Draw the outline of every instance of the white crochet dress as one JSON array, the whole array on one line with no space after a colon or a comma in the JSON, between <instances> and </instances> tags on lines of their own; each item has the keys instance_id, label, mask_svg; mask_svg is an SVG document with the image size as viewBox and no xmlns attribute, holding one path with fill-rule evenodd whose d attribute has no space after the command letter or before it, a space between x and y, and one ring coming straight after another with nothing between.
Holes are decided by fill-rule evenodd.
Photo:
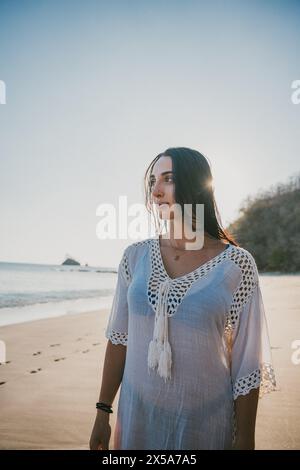
<instances>
[{"instance_id":1,"label":"white crochet dress","mask_svg":"<svg viewBox=\"0 0 300 470\"><path fill-rule=\"evenodd\" d=\"M252 255L243 248L229 245L218 255L188 274L172 279L165 270L161 253L159 237L157 236L127 246L120 261L116 289L105 336L114 344L127 345L125 369L121 385L114 440L114 449L150 449L175 450L226 449L231 447L235 437L234 400L240 395L244 395L254 388L260 387L260 397L266 392L275 390L275 380L268 334L256 263ZM171 363L164 362L160 370L153 357L150 361L149 345L155 337L154 327L159 318L163 319L164 333L170 346ZM166 375L166 366L170 369Z\"/></svg>"}]
</instances>

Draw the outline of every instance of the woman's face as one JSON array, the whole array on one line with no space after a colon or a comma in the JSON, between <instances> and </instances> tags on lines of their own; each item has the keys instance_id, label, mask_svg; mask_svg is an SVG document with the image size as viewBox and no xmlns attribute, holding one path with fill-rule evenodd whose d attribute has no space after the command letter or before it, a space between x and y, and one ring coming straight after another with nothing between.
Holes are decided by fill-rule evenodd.
<instances>
[{"instance_id":1,"label":"woman's face","mask_svg":"<svg viewBox=\"0 0 300 470\"><path fill-rule=\"evenodd\" d=\"M160 157L153 167L150 177L151 190L152 198L153 203L157 209L160 217L164 219L173 218L170 208L175 202L175 185L174 176L172 172L172 161L171 157L164 156Z\"/></svg>"}]
</instances>

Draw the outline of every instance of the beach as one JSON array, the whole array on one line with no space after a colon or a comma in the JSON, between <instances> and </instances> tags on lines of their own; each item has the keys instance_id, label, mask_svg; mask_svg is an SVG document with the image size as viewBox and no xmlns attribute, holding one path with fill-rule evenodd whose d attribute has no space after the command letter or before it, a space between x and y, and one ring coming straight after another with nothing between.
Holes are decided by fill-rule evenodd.
<instances>
[{"instance_id":1,"label":"beach","mask_svg":"<svg viewBox=\"0 0 300 470\"><path fill-rule=\"evenodd\" d=\"M110 311L108 308L91 312L61 316L0 327L0 339L6 343L6 362L0 365L0 449L88 449L90 436L96 413L95 404L98 400L106 345L107 341L104 334ZM264 303L268 322L277 386L277 390L263 397L259 402L256 432L256 449L300 449L300 364L292 362L292 342L300 338L300 276L263 275L260 279ZM110 420L112 431L109 449L113 449L113 436L118 400L118 393L113 405L114 412Z\"/></svg>"}]
</instances>

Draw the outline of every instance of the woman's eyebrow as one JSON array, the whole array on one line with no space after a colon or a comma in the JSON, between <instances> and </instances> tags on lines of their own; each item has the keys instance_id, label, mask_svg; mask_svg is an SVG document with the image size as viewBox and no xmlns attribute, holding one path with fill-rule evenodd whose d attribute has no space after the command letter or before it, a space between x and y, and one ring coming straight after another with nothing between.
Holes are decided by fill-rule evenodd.
<instances>
[{"instance_id":1,"label":"woman's eyebrow","mask_svg":"<svg viewBox=\"0 0 300 470\"><path fill-rule=\"evenodd\" d=\"M174 174L173 171L164 171L166 172L162 172L161 175L162 176L168 174ZM153 175L154 174L150 175L150 178L156 177Z\"/></svg>"}]
</instances>

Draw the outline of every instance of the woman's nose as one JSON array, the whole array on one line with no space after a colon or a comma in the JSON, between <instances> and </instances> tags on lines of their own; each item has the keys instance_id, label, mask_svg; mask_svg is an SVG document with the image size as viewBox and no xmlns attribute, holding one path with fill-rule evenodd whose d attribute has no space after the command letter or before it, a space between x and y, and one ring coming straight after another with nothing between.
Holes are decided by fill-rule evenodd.
<instances>
[{"instance_id":1,"label":"woman's nose","mask_svg":"<svg viewBox=\"0 0 300 470\"><path fill-rule=\"evenodd\" d=\"M157 197L162 194L162 188L159 182L158 182L154 184L153 185L152 190L152 194L156 197Z\"/></svg>"}]
</instances>

